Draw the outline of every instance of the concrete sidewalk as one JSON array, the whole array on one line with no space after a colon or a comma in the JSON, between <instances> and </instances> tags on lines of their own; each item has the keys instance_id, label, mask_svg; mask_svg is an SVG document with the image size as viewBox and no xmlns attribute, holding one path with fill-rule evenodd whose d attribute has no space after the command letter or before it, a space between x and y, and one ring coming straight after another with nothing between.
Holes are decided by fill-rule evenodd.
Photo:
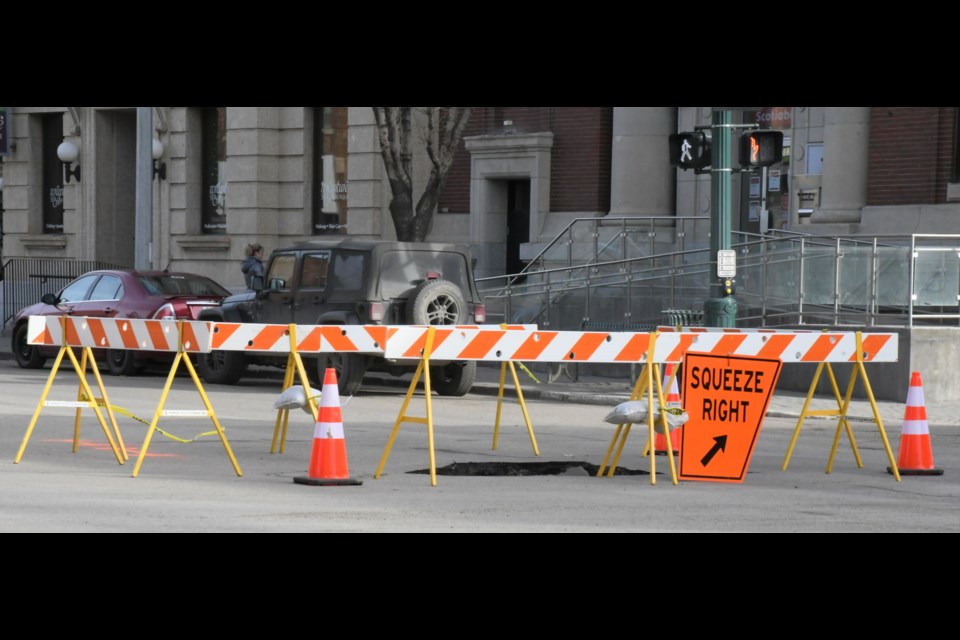
<instances>
[{"instance_id":1,"label":"concrete sidewalk","mask_svg":"<svg viewBox=\"0 0 960 640\"><path fill-rule=\"evenodd\" d=\"M629 400L633 385L625 378L612 378L579 375L575 381L562 374L550 383L546 372L525 372L521 367L517 367L518 377L525 399L604 405L611 408L622 402ZM799 418L806 400L804 393L776 389L768 407L768 415L775 417ZM929 426L952 427L960 426L960 413L955 406L924 399ZM899 434L904 418L905 404L899 402L878 400L877 404L881 420L889 435ZM496 395L499 385L500 367L480 365L478 369L477 381L471 392ZM850 421L873 422L874 416L868 400L853 398L849 412ZM838 405L832 395L815 395L807 410L836 409ZM505 385L508 394L513 398L513 382L508 370ZM835 422L833 417L809 416L808 420L828 420Z\"/></svg>"}]
</instances>

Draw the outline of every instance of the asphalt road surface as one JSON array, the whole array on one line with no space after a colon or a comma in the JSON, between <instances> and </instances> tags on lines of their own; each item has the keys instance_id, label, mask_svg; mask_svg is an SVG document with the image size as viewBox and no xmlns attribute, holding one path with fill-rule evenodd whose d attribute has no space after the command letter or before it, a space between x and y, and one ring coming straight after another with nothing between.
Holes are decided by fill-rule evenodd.
<instances>
[{"instance_id":1,"label":"asphalt road surface","mask_svg":"<svg viewBox=\"0 0 960 640\"><path fill-rule=\"evenodd\" d=\"M381 479L373 477L402 404L404 392L396 386L370 386L353 398L340 398L350 472L362 486L305 486L293 481L308 474L314 428L313 420L301 410L292 410L285 454L269 454L277 413L271 406L280 392L281 378L275 373L245 378L238 387L206 386L207 393L244 475L238 478L218 437L208 417L163 416L157 426L187 443L156 433L137 477L131 475L148 426L124 414L117 418L131 457L119 466L91 409L82 409L80 452L71 453L74 408L45 406L19 465L13 463L51 369L28 372L7 361L0 362L0 532L955 532L960 530L960 429L933 434L935 464L946 472L938 477L905 476L899 483L887 471L888 461L875 424L853 424L864 467L858 468L844 436L831 474L824 473L835 429L834 420L810 418L804 425L786 473L780 470L796 420L767 417L743 483L682 481L672 486L666 456L656 456L656 483L651 486L649 474L596 478L577 466L560 475L483 477L439 476L435 488L421 471L429 467L425 425L403 423ZM599 465L615 429L602 421L610 407L558 401L527 401L541 454L535 458L516 400L505 400L497 451L491 449L496 397L471 393L463 398L433 398L437 465L489 462L583 461ZM155 373L137 377L104 377L111 405L149 422L157 409L166 374ZM201 398L188 375L179 375L163 408L170 410L202 410ZM650 459L641 457L644 432L635 426L619 466L649 472ZM58 375L47 400L68 401L76 399L77 377L69 368ZM424 396L418 392L406 413L425 416ZM898 450L899 425L886 425L895 456Z\"/></svg>"}]
</instances>

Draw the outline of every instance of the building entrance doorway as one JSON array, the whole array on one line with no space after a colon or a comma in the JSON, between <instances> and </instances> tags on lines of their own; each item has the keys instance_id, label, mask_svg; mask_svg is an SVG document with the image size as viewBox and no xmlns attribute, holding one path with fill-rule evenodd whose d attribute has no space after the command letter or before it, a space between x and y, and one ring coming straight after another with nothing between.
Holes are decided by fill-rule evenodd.
<instances>
[{"instance_id":1,"label":"building entrance doorway","mask_svg":"<svg viewBox=\"0 0 960 640\"><path fill-rule=\"evenodd\" d=\"M523 180L507 180L507 219L506 242L506 273L512 274L521 271L525 263L520 260L520 245L530 242L530 179Z\"/></svg>"},{"instance_id":2,"label":"building entrance doorway","mask_svg":"<svg viewBox=\"0 0 960 640\"><path fill-rule=\"evenodd\" d=\"M94 260L133 267L135 258L136 180L136 112L132 110L103 110L96 113L96 152L95 225L93 231Z\"/></svg>"}]
</instances>

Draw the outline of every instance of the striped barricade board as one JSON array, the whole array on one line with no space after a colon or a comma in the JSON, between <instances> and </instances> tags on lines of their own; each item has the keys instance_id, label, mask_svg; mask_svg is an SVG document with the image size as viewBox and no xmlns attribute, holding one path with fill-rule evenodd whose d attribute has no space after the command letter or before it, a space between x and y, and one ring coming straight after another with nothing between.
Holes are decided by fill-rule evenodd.
<instances>
[{"instance_id":1,"label":"striped barricade board","mask_svg":"<svg viewBox=\"0 0 960 640\"><path fill-rule=\"evenodd\" d=\"M179 351L178 336L178 320L165 320L48 316L30 316L28 327L28 343L36 345L87 347L102 349L163 351L174 352ZM210 322L183 321L183 350L192 353L208 353L211 349Z\"/></svg>"},{"instance_id":2,"label":"striped barricade board","mask_svg":"<svg viewBox=\"0 0 960 640\"><path fill-rule=\"evenodd\" d=\"M519 330L454 328L436 327L430 359L447 360L572 362L637 362L645 355L649 345L650 333L624 333ZM418 359L422 357L429 329L422 327L396 327L389 338L385 355L389 359Z\"/></svg>"},{"instance_id":3,"label":"striped barricade board","mask_svg":"<svg viewBox=\"0 0 960 640\"><path fill-rule=\"evenodd\" d=\"M652 334L624 332L540 331L494 329L436 328L430 358L437 360L519 361L619 363L630 362L645 362ZM855 332L776 331L731 333L719 332L676 332L657 335L653 360L658 363L679 362L688 349L716 355L751 356L780 359L785 362L853 362L857 361ZM392 327L384 355L390 359L421 359L426 342L428 329L421 327ZM898 335L893 333L873 333L862 335L863 362L897 362Z\"/></svg>"},{"instance_id":4,"label":"striped barricade board","mask_svg":"<svg viewBox=\"0 0 960 640\"><path fill-rule=\"evenodd\" d=\"M298 353L336 352L383 355L389 338L400 328L414 328L424 333L429 327L410 325L294 325ZM289 353L291 349L289 325L215 322L212 328L212 350L282 353ZM456 325L448 330L502 330L499 325ZM536 325L506 325L506 331L536 330Z\"/></svg>"},{"instance_id":5,"label":"striped barricade board","mask_svg":"<svg viewBox=\"0 0 960 640\"><path fill-rule=\"evenodd\" d=\"M736 332L724 331L685 331L661 334L657 339L656 362L678 362L688 349L713 355L750 356L762 358L779 359L785 363L857 362L857 343L856 332L828 332L805 330L745 330ZM898 358L898 333L861 333L862 362L896 362ZM661 348L673 348L665 356Z\"/></svg>"},{"instance_id":6,"label":"striped barricade board","mask_svg":"<svg viewBox=\"0 0 960 640\"><path fill-rule=\"evenodd\" d=\"M762 333L821 333L822 331L818 329L781 329L757 327L758 328L739 328L717 327L678 327L667 325L656 326L656 330L662 333L709 333L713 332L730 333L749 333L753 332Z\"/></svg>"},{"instance_id":7,"label":"striped barricade board","mask_svg":"<svg viewBox=\"0 0 960 640\"><path fill-rule=\"evenodd\" d=\"M295 325L297 351L301 353L333 352L382 354L387 340L388 327L376 325ZM291 353L290 325L280 324L267 324L214 322L212 326L212 336L211 345L213 350L282 353Z\"/></svg>"}]
</instances>

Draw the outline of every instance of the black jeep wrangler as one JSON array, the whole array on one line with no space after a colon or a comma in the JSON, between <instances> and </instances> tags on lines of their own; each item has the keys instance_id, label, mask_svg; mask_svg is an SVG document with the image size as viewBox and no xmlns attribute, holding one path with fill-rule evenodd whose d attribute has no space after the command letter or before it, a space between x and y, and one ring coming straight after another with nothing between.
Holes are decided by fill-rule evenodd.
<instances>
[{"instance_id":1,"label":"black jeep wrangler","mask_svg":"<svg viewBox=\"0 0 960 640\"><path fill-rule=\"evenodd\" d=\"M478 324L486 321L486 313L474 281L469 246L459 244L383 242L343 239L330 241L312 241L273 251L268 261L265 278L254 277L253 291L225 298L221 306L203 310L198 320L279 324L402 324L435 325ZM333 353L316 355L316 381L322 381L327 366L337 370L340 394L351 395L359 390L366 371L383 371L400 376L413 368L390 362L379 356ZM199 373L207 383L236 384L250 363L285 367L287 358L230 351L216 351L199 358ZM476 377L476 362L432 362L431 375L432 387L442 395L461 396L470 391Z\"/></svg>"}]
</instances>

